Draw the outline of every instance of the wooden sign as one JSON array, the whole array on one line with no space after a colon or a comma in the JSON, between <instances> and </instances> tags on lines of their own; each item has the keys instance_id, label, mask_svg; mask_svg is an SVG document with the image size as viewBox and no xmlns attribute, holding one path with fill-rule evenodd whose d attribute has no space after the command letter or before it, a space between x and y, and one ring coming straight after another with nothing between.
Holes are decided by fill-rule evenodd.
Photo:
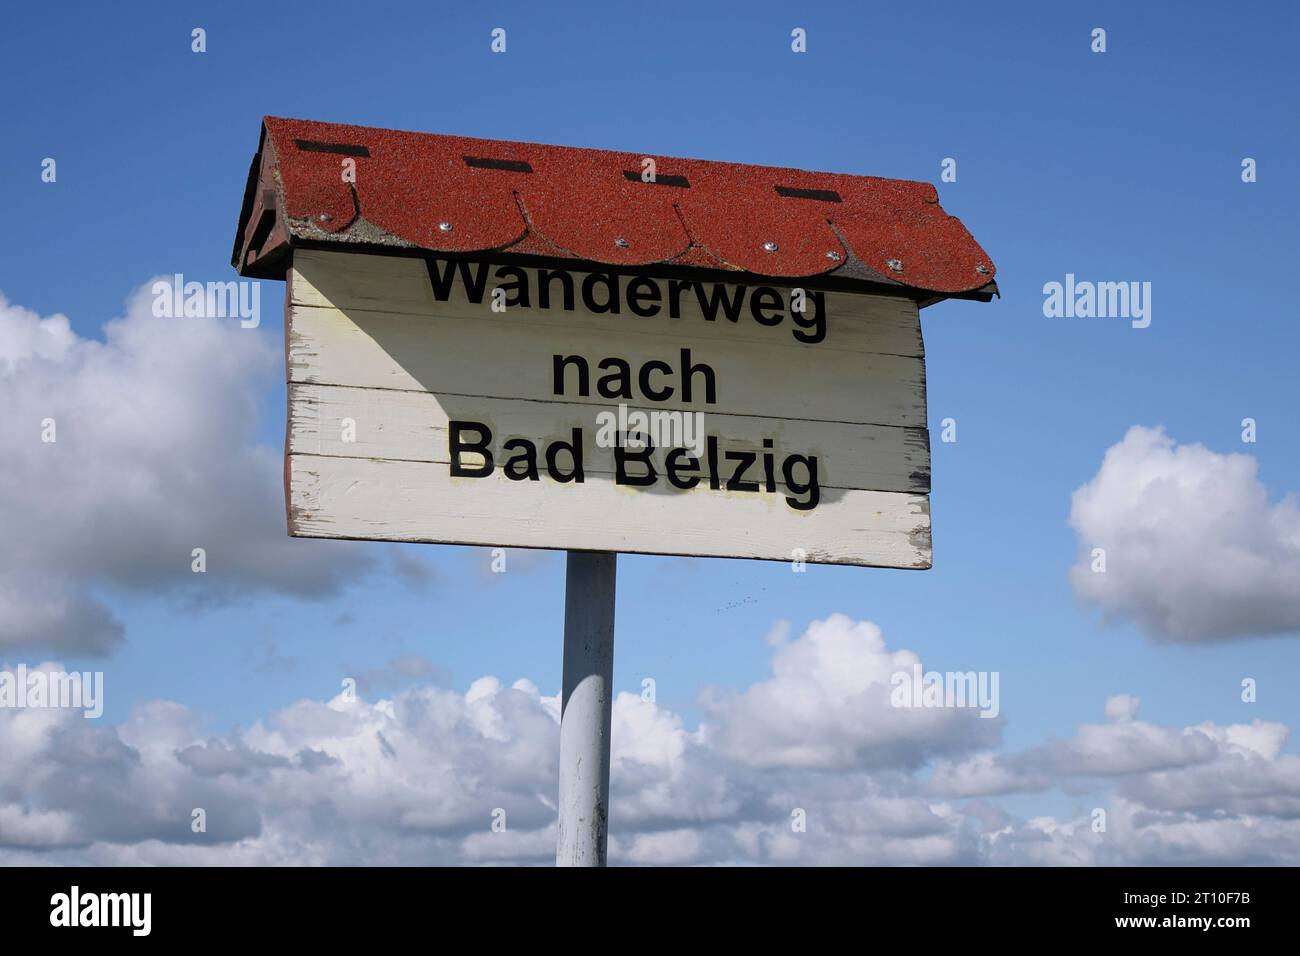
<instances>
[{"instance_id":1,"label":"wooden sign","mask_svg":"<svg viewBox=\"0 0 1300 956\"><path fill-rule=\"evenodd\" d=\"M750 277L735 283L606 271L492 264L474 260L373 255L298 248L290 272L287 333L289 408L286 475L290 533L301 536L751 558L905 568L930 567L929 458L923 349L917 305L909 298L806 289Z\"/></svg>"}]
</instances>

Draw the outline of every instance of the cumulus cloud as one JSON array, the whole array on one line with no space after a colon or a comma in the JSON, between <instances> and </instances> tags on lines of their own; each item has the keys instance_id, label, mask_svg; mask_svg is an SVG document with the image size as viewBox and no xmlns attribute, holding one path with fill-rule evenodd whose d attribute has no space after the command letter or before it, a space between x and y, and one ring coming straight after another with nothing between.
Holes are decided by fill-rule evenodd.
<instances>
[{"instance_id":1,"label":"cumulus cloud","mask_svg":"<svg viewBox=\"0 0 1300 956\"><path fill-rule=\"evenodd\" d=\"M1074 492L1069 522L1079 537L1079 556L1069 575L1077 597L1100 608L1109 617L1130 617L1155 640L1170 642L1197 642L1300 631L1300 505L1293 494L1273 503L1259 478L1257 459L1243 453L1219 454L1198 444L1178 445L1161 430L1136 426L1106 452L1099 473ZM1094 571L1093 549L1105 550L1105 571Z\"/></svg>"},{"instance_id":2,"label":"cumulus cloud","mask_svg":"<svg viewBox=\"0 0 1300 956\"><path fill-rule=\"evenodd\" d=\"M996 813L981 835L982 861L1000 865L1211 865L1294 864L1300 857L1300 758L1281 752L1289 732L1283 725L1255 720L1252 724L1222 726L1207 722L1181 729L1134 723L1081 727L1074 738L1013 754L981 754L960 763L936 768L929 787L932 793L955 797L1042 790L1052 785L1072 793L1088 782L1109 784L1110 790L1098 795L1098 805L1066 821L1047 816L1020 821Z\"/></svg>"},{"instance_id":3,"label":"cumulus cloud","mask_svg":"<svg viewBox=\"0 0 1300 956\"><path fill-rule=\"evenodd\" d=\"M882 766L917 766L933 755L996 740L1000 721L982 718L971 708L896 707L891 703L892 677L899 672L910 674L921 661L908 650L890 651L878 626L838 614L812 624L799 640L788 641L778 629L767 638L775 648L772 679L757 683L741 694L706 693L703 703L711 718L707 730L713 747L731 759L755 767L785 766L830 769Z\"/></svg>"},{"instance_id":4,"label":"cumulus cloud","mask_svg":"<svg viewBox=\"0 0 1300 956\"><path fill-rule=\"evenodd\" d=\"M355 544L288 539L283 512L281 452L256 439L264 394L282 361L269 335L228 320L155 318L147 283L129 298L124 316L103 325L103 341L78 336L64 315L43 317L0 298L0 445L6 456L0 475L0 526L5 529L5 547L0 554L0 649L48 647L62 653L100 653L122 640L123 628L103 599L112 590L183 594L199 602L267 590L309 597L330 594L365 568L368 552ZM195 548L205 549L206 573L191 571Z\"/></svg>"},{"instance_id":5,"label":"cumulus cloud","mask_svg":"<svg viewBox=\"0 0 1300 956\"><path fill-rule=\"evenodd\" d=\"M1289 732L1284 725L1268 722L1222 726L1209 722L1178 729L1125 718L1114 724L1080 726L1074 737L1010 754L983 752L963 760L939 762L930 781L931 792L947 797L969 797L1038 791L1062 783L1097 778L1125 781L1120 792L1135 793L1137 788L1159 787L1162 781L1178 781L1185 787L1177 793L1182 806L1224 807L1222 799L1203 800L1195 794L1205 788L1191 786L1192 780L1223 781L1237 777L1237 770L1250 765L1267 793L1288 798L1300 796L1300 791L1285 782L1300 766L1300 761L1281 753ZM1157 806L1171 806L1168 800L1152 802Z\"/></svg>"},{"instance_id":6,"label":"cumulus cloud","mask_svg":"<svg viewBox=\"0 0 1300 956\"><path fill-rule=\"evenodd\" d=\"M614 863L654 865L741 863L815 865L1088 864L1300 862L1300 759L1285 752L1287 728L1271 722L1174 728L1136 720L1136 702L1117 695L1107 701L1108 723L1082 726L1072 737L1015 753L997 752L953 722L877 729L865 748L844 729L863 716L862 691L879 683L830 672L850 661L891 666L907 652L889 650L875 626L834 615L774 647L773 677L733 695L711 694L708 720L692 729L679 714L629 692L614 700L610 857ZM197 716L176 702L144 702L116 728L59 710L0 710L0 863L189 864L548 864L554 859L559 703L529 681L482 677L463 692L425 684L402 688L388 697L298 701L245 728L209 736ZM829 690L816 704L830 716L808 727L836 730L838 740L823 751L794 749L784 737L759 750L737 745L736 723L753 717L758 701L801 720L814 692ZM1051 788L1078 794L1081 786L1102 788L1091 801L1067 816L1017 817L994 803L997 794ZM1106 830L1096 831L1093 806L1105 807ZM195 808L205 810L206 832L191 827ZM914 767L914 753L950 753Z\"/></svg>"},{"instance_id":7,"label":"cumulus cloud","mask_svg":"<svg viewBox=\"0 0 1300 956\"><path fill-rule=\"evenodd\" d=\"M988 833L981 841L985 861L991 865L1078 866L1203 866L1294 865L1300 857L1300 829L1293 820L1274 816L1225 813L1213 818L1177 813L1156 813L1139 803L1114 794L1106 805L1104 819L1090 812L1065 821L1049 817L1009 822L1002 829ZM1096 829L1097 821L1104 820L1105 830Z\"/></svg>"}]
</instances>

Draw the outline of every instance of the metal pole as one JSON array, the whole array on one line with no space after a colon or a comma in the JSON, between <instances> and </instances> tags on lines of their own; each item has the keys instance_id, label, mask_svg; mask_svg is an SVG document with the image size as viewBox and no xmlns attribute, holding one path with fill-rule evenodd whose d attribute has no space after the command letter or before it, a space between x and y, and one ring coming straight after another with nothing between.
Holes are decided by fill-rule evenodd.
<instances>
[{"instance_id":1,"label":"metal pole","mask_svg":"<svg viewBox=\"0 0 1300 956\"><path fill-rule=\"evenodd\" d=\"M609 794L611 709L617 553L568 551L567 563L560 741L559 814L556 866L606 866Z\"/></svg>"}]
</instances>

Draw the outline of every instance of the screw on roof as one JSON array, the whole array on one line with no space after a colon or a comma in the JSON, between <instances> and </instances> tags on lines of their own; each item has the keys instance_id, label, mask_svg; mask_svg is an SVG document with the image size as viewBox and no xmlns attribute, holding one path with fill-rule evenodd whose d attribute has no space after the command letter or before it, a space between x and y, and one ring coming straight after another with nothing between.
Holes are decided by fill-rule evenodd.
<instances>
[{"instance_id":1,"label":"screw on roof","mask_svg":"<svg viewBox=\"0 0 1300 956\"><path fill-rule=\"evenodd\" d=\"M618 247L623 248L627 248L630 244L628 240L624 238L616 238L613 243Z\"/></svg>"},{"instance_id":2,"label":"screw on roof","mask_svg":"<svg viewBox=\"0 0 1300 956\"><path fill-rule=\"evenodd\" d=\"M318 217L318 220L322 222L327 222L331 221L333 217L329 214L325 213L321 213Z\"/></svg>"},{"instance_id":3,"label":"screw on roof","mask_svg":"<svg viewBox=\"0 0 1300 956\"><path fill-rule=\"evenodd\" d=\"M440 231L444 232L448 232L452 231L453 227L450 222L443 221L439 223L438 227Z\"/></svg>"},{"instance_id":4,"label":"screw on roof","mask_svg":"<svg viewBox=\"0 0 1300 956\"><path fill-rule=\"evenodd\" d=\"M778 244L774 241L769 240L769 241L764 242L762 247L765 251L770 253L778 250Z\"/></svg>"},{"instance_id":5,"label":"screw on roof","mask_svg":"<svg viewBox=\"0 0 1300 956\"><path fill-rule=\"evenodd\" d=\"M976 272L980 274L988 274L989 271L987 266L983 264L978 264L975 268Z\"/></svg>"},{"instance_id":6,"label":"screw on roof","mask_svg":"<svg viewBox=\"0 0 1300 956\"><path fill-rule=\"evenodd\" d=\"M835 261L839 261L841 257L837 251L831 250L826 252L826 258Z\"/></svg>"},{"instance_id":7,"label":"screw on roof","mask_svg":"<svg viewBox=\"0 0 1300 956\"><path fill-rule=\"evenodd\" d=\"M890 259L886 260L886 265L891 271L900 272L903 270L903 263L898 259Z\"/></svg>"}]
</instances>

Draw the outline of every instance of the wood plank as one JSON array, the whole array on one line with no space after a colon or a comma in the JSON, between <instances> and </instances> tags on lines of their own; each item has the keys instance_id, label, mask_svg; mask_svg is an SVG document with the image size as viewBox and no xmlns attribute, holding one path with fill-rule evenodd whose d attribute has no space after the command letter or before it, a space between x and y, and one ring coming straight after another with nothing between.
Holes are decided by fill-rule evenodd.
<instances>
[{"instance_id":1,"label":"wood plank","mask_svg":"<svg viewBox=\"0 0 1300 956\"><path fill-rule=\"evenodd\" d=\"M447 424L449 420L476 420L491 427L497 447L507 438L568 437L575 428L582 429L587 471L607 476L615 473L610 449L597 447L597 413L606 410L574 403L538 402L294 383L289 386L288 452L335 456L449 463ZM926 429L709 414L703 415L703 432L722 436L727 447L762 453L762 439L772 438L775 452L816 456L819 460L819 484L824 488L859 489L921 493L929 492L930 456ZM662 474L667 449L659 448L651 460ZM345 441L345 423L349 420L352 426Z\"/></svg>"},{"instance_id":2,"label":"wood plank","mask_svg":"<svg viewBox=\"0 0 1300 956\"><path fill-rule=\"evenodd\" d=\"M589 550L790 560L801 550L808 562L927 569L931 564L929 502L926 496L874 491L830 491L816 510L794 511L777 495L711 490L703 486L687 491L637 489L596 477L579 487L548 481L509 481L500 470L485 478L453 478L441 464L293 454L288 459L289 533L298 536Z\"/></svg>"},{"instance_id":3,"label":"wood plank","mask_svg":"<svg viewBox=\"0 0 1300 956\"><path fill-rule=\"evenodd\" d=\"M368 255L313 249L295 251L291 300L292 305L334 308L349 314L356 311L427 317L471 318L477 321L579 328L614 336L626 329L676 340L684 335L702 341L713 339L730 344L739 339L758 341L790 349L856 351L921 357L924 353L917 303L909 298L822 291L826 314L826 339L812 345L794 339L789 320L771 327L759 324L747 313L735 323L720 317L707 322L695 296L682 295L680 319L644 318L625 313L616 317L538 308L535 295L529 307L511 306L503 314L490 311L487 296L482 303L471 302L459 281L453 284L451 297L443 303L436 300L423 258ZM799 284L773 278L768 287L785 291ZM660 291L660 300L666 301L665 279L650 279ZM587 277L587 272L570 272L576 283ZM525 269L529 275L536 275L536 269ZM624 289L630 277L621 278Z\"/></svg>"},{"instance_id":4,"label":"wood plank","mask_svg":"<svg viewBox=\"0 0 1300 956\"><path fill-rule=\"evenodd\" d=\"M677 391L655 407L748 415L919 427L926 425L924 366L923 358L811 348L798 349L741 338L729 343L682 334L673 340L639 331L601 332L584 328L418 316L291 305L288 334L289 380L295 382L606 405L612 401L595 393L602 359L613 356L629 362L634 374L651 359L668 363L674 374L655 373L654 385L671 384ZM584 356L590 369L589 395L577 395L575 373L568 371L565 396L553 394L553 354ZM691 364L707 363L714 371L716 406L703 403L704 375L693 376L693 402L682 401L682 352L689 349ZM647 404L636 395L632 404Z\"/></svg>"}]
</instances>

